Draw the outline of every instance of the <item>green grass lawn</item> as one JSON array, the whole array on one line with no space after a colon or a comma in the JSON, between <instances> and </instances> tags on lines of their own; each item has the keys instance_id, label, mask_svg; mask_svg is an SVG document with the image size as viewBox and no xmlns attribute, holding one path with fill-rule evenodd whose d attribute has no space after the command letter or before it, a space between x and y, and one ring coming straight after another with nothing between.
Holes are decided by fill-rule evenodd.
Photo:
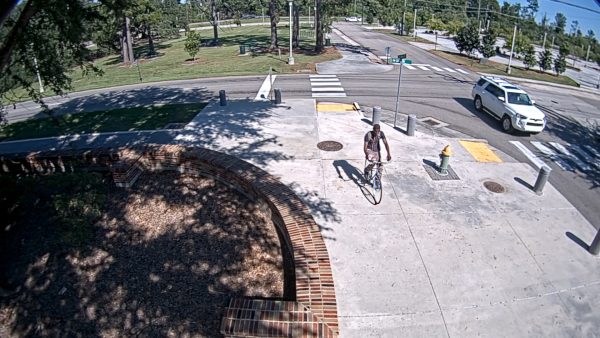
<instances>
[{"instance_id":1,"label":"green grass lawn","mask_svg":"<svg viewBox=\"0 0 600 338\"><path fill-rule=\"evenodd\" d=\"M195 104L186 104L140 107L101 111L62 115L57 117L51 118L32 119L7 125L0 128L0 140L11 140L37 138L79 133L144 130L160 129L169 123L188 123L207 103L197 103Z\"/></svg>"},{"instance_id":2,"label":"green grass lawn","mask_svg":"<svg viewBox=\"0 0 600 338\"><path fill-rule=\"evenodd\" d=\"M269 27L263 26L250 26L244 27L220 28L219 35L222 45L217 47L202 47L194 62L184 50L184 38L157 43L159 57L148 59L140 59L139 67L121 64L120 57L116 55L97 60L94 64L104 71L104 76L84 76L79 69L72 73L74 91L84 90L129 84L140 83L140 74L144 82L149 82L223 76L260 74L266 75L271 67L278 73L295 73L299 71L314 71L315 63L340 58L339 54L330 50L322 54L315 55L312 50L314 42L306 38L301 38L301 49L294 50L295 66L287 65L287 51L286 45L289 40L288 28L280 27L278 31L278 36L281 48L281 60L276 50L273 54L266 50L270 42L270 34ZM252 43L255 45L255 54L243 56L239 56L239 45ZM207 40L212 39L212 30L200 32L202 39ZM143 45L136 48L135 54L144 55L147 47Z\"/></svg>"},{"instance_id":3,"label":"green grass lawn","mask_svg":"<svg viewBox=\"0 0 600 338\"><path fill-rule=\"evenodd\" d=\"M492 74L508 76L506 72L507 65L490 61L485 64L481 64L477 59L471 58L460 54L441 51L428 51L434 54L476 72L488 73ZM556 76L548 73L544 73L534 70L529 70L519 67L511 66L511 72L510 76L536 80L549 82L568 85L577 87L579 86L575 81L568 77L564 76Z\"/></svg>"},{"instance_id":4,"label":"green grass lawn","mask_svg":"<svg viewBox=\"0 0 600 338\"><path fill-rule=\"evenodd\" d=\"M417 35L416 39L414 38L412 34L406 35L399 35L396 30L375 29L374 31L388 35L393 37L399 40L407 42L417 42L421 43L434 44L434 42L432 42L426 39L422 38Z\"/></svg>"}]
</instances>

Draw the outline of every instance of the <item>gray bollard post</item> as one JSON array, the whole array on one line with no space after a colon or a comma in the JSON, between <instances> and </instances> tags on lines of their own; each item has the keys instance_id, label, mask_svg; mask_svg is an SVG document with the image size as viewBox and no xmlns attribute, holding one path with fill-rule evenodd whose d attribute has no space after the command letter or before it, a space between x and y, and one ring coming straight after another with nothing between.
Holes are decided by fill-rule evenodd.
<instances>
[{"instance_id":1,"label":"gray bollard post","mask_svg":"<svg viewBox=\"0 0 600 338\"><path fill-rule=\"evenodd\" d=\"M376 124L380 124L381 116L381 107L379 106L374 106L373 108L372 121L372 125Z\"/></svg>"},{"instance_id":2,"label":"gray bollard post","mask_svg":"<svg viewBox=\"0 0 600 338\"><path fill-rule=\"evenodd\" d=\"M600 252L600 229L599 229L592 243L589 247L589 252L594 255L598 255Z\"/></svg>"},{"instance_id":3,"label":"gray bollard post","mask_svg":"<svg viewBox=\"0 0 600 338\"><path fill-rule=\"evenodd\" d=\"M282 100L281 91L281 89L277 88L275 90L274 88L275 98L275 104L281 104Z\"/></svg>"},{"instance_id":4,"label":"gray bollard post","mask_svg":"<svg viewBox=\"0 0 600 338\"><path fill-rule=\"evenodd\" d=\"M540 169L537 179L534 186L533 190L536 194L541 195L544 187L547 181L551 171L551 168L546 165L543 165Z\"/></svg>"},{"instance_id":5,"label":"gray bollard post","mask_svg":"<svg viewBox=\"0 0 600 338\"><path fill-rule=\"evenodd\" d=\"M219 92L220 106L225 106L227 105L227 101L226 94L225 90L220 90Z\"/></svg>"},{"instance_id":6,"label":"gray bollard post","mask_svg":"<svg viewBox=\"0 0 600 338\"><path fill-rule=\"evenodd\" d=\"M407 135L410 136L414 136L415 129L416 123L416 115L412 114L411 113L408 117L407 126Z\"/></svg>"}]
</instances>

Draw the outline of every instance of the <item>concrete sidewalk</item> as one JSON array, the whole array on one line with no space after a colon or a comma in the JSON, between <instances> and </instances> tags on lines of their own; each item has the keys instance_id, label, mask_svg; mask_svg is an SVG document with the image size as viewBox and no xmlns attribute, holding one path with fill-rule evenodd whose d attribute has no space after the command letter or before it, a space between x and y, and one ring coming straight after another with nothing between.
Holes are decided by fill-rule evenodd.
<instances>
[{"instance_id":1,"label":"concrete sidewalk","mask_svg":"<svg viewBox=\"0 0 600 338\"><path fill-rule=\"evenodd\" d=\"M563 196L548 184L542 196L535 195L530 188L537 174L529 165L517 162L496 151L504 163L479 163L454 139L435 138L418 132L413 138L385 124L381 128L389 138L393 159L386 167L383 180L384 194L381 204L373 206L362 192L360 182L363 165L362 137L371 127L357 112L317 113L314 100L289 100L280 106L269 107L249 101L233 102L226 107L208 106L195 120L195 131L189 130L188 142L235 154L276 175L285 183L291 186L310 208L322 230L332 261L342 337L419 336L435 337L502 336L597 336L600 323L600 312L595 309L600 303L600 258L591 255L576 242L578 238L590 244L596 231ZM450 164L461 180L433 181L425 170L426 161L438 162L437 155L447 143L455 150ZM336 153L317 150L317 143L326 140L339 141L344 148ZM496 195L483 187L485 180L502 184L506 192ZM204 137L207 130L215 130L214 136ZM251 106L260 105L256 111Z\"/></svg>"},{"instance_id":2,"label":"concrete sidewalk","mask_svg":"<svg viewBox=\"0 0 600 338\"><path fill-rule=\"evenodd\" d=\"M533 337L560 336L598 337L600 324L600 257L590 255L582 246L593 239L595 230L559 192L548 184L541 197L530 190L537 174L529 165L517 162L496 150L503 163L478 163L457 139L434 137L418 131L412 138L384 123L382 127L390 143L393 160L385 166L383 181L384 195L381 204L372 205L364 192L360 182L363 165L362 138L372 126L357 112L317 112L314 99L296 99L276 106L266 102L232 101L224 108L212 102L184 129L166 137L163 142L196 145L237 156L266 170L291 187L310 209L321 229L331 258L337 298L341 337L476 337ZM430 162L438 163L438 154L448 143L453 149L451 165L459 180L432 180L426 170ZM316 143L326 140L341 142L343 148L336 152L320 151ZM482 186L485 181L494 181L505 188L505 193L495 194ZM133 133L127 144L143 143Z\"/></svg>"}]
</instances>

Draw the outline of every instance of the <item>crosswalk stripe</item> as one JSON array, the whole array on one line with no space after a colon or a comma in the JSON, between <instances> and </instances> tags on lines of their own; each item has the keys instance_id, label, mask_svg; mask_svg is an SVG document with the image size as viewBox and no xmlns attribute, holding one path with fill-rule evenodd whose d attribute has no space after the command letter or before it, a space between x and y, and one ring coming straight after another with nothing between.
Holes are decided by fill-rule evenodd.
<instances>
[{"instance_id":1,"label":"crosswalk stripe","mask_svg":"<svg viewBox=\"0 0 600 338\"><path fill-rule=\"evenodd\" d=\"M413 66L406 64L403 66L411 70L414 70L417 69L413 67Z\"/></svg>"},{"instance_id":2,"label":"crosswalk stripe","mask_svg":"<svg viewBox=\"0 0 600 338\"><path fill-rule=\"evenodd\" d=\"M515 146L533 163L537 168L541 168L545 163L526 147L521 142L517 141L508 141Z\"/></svg>"},{"instance_id":3,"label":"crosswalk stripe","mask_svg":"<svg viewBox=\"0 0 600 338\"><path fill-rule=\"evenodd\" d=\"M530 141L531 144L539 150L546 155L560 167L564 170L569 171L573 171L573 169L568 163L563 160L552 150L540 142L536 141Z\"/></svg>"},{"instance_id":4,"label":"crosswalk stripe","mask_svg":"<svg viewBox=\"0 0 600 338\"><path fill-rule=\"evenodd\" d=\"M589 145L584 146L592 153L595 157L600 159L600 153L594 148Z\"/></svg>"},{"instance_id":5,"label":"crosswalk stripe","mask_svg":"<svg viewBox=\"0 0 600 338\"><path fill-rule=\"evenodd\" d=\"M576 156L571 153L571 152L562 145L556 142L548 142L550 145L566 156L576 164L581 170L585 171L589 171L592 169L582 161Z\"/></svg>"},{"instance_id":6,"label":"crosswalk stripe","mask_svg":"<svg viewBox=\"0 0 600 338\"><path fill-rule=\"evenodd\" d=\"M322 75L309 75L309 76L311 79L316 78L328 78L337 77L337 75L333 74L328 75L326 74Z\"/></svg>"},{"instance_id":7,"label":"crosswalk stripe","mask_svg":"<svg viewBox=\"0 0 600 338\"><path fill-rule=\"evenodd\" d=\"M423 70L429 71L431 69L428 69L428 68L424 66L418 65L417 67Z\"/></svg>"},{"instance_id":8,"label":"crosswalk stripe","mask_svg":"<svg viewBox=\"0 0 600 338\"><path fill-rule=\"evenodd\" d=\"M461 69L456 69L457 71L462 73L465 74L469 74L469 73Z\"/></svg>"},{"instance_id":9,"label":"crosswalk stripe","mask_svg":"<svg viewBox=\"0 0 600 338\"><path fill-rule=\"evenodd\" d=\"M586 160L586 162L590 163L599 168L600 168L600 161L597 161L580 147L577 145L570 144L569 147L571 149L582 157Z\"/></svg>"},{"instance_id":10,"label":"crosswalk stripe","mask_svg":"<svg viewBox=\"0 0 600 338\"><path fill-rule=\"evenodd\" d=\"M311 78L310 81L312 83L319 82L323 82L340 81L337 78Z\"/></svg>"},{"instance_id":11,"label":"crosswalk stripe","mask_svg":"<svg viewBox=\"0 0 600 338\"><path fill-rule=\"evenodd\" d=\"M436 71L444 72L443 71L441 68L433 66L430 67Z\"/></svg>"},{"instance_id":12,"label":"crosswalk stripe","mask_svg":"<svg viewBox=\"0 0 600 338\"><path fill-rule=\"evenodd\" d=\"M314 93L313 92L312 97L346 97L346 94L344 93Z\"/></svg>"},{"instance_id":13,"label":"crosswalk stripe","mask_svg":"<svg viewBox=\"0 0 600 338\"><path fill-rule=\"evenodd\" d=\"M339 82L315 82L310 84L312 85L310 86L341 86L341 83Z\"/></svg>"},{"instance_id":14,"label":"crosswalk stripe","mask_svg":"<svg viewBox=\"0 0 600 338\"><path fill-rule=\"evenodd\" d=\"M444 68L445 70L452 73L456 73L457 72L449 68L445 67Z\"/></svg>"},{"instance_id":15,"label":"crosswalk stripe","mask_svg":"<svg viewBox=\"0 0 600 338\"><path fill-rule=\"evenodd\" d=\"M312 91L315 92L344 92L344 88L340 87L320 87L318 88L312 88Z\"/></svg>"}]
</instances>

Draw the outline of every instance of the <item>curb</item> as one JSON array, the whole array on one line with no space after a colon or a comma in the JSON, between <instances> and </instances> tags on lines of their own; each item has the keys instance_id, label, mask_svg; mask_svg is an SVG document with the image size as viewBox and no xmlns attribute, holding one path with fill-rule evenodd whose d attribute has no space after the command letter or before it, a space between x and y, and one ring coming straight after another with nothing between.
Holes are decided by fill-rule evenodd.
<instances>
[{"instance_id":1,"label":"curb","mask_svg":"<svg viewBox=\"0 0 600 338\"><path fill-rule=\"evenodd\" d=\"M566 85L549 82L522 78L495 74L485 73L479 72L477 73L486 76L502 77L508 79L512 80L516 82L521 82L537 84L545 85L558 88L563 89L575 90L579 92L585 92L593 94L598 94L600 91L596 90L583 87L577 87Z\"/></svg>"}]
</instances>

